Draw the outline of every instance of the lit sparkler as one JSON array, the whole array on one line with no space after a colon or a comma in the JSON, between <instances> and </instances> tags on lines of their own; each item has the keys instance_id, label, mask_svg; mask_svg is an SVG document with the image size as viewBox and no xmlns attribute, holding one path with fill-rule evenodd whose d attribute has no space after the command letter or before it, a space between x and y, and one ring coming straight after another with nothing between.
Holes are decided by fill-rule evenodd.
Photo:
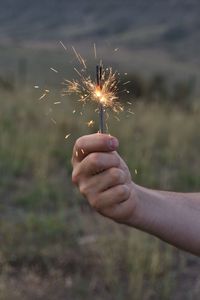
<instances>
[{"instance_id":1,"label":"lit sparkler","mask_svg":"<svg viewBox=\"0 0 200 300\"><path fill-rule=\"evenodd\" d=\"M97 97L101 98L100 99L99 104L99 131L100 133L104 133L104 108L102 98L102 65L97 65L96 68L96 76L97 82L96 80L97 85L96 92Z\"/></svg>"},{"instance_id":2,"label":"lit sparkler","mask_svg":"<svg viewBox=\"0 0 200 300\"><path fill-rule=\"evenodd\" d=\"M74 68L74 70L78 75L78 79L69 80L65 79L63 83L66 86L63 91L62 95L64 96L67 94L77 94L79 98L78 100L84 104L88 101L92 101L98 103L99 123L99 132L104 134L105 130L105 110L110 109L116 113L123 111L123 107L119 101L118 92L118 86L119 80L118 73L113 71L111 67L104 69L101 61L96 67L96 80L92 80L91 76L87 74L88 68L87 70L86 62L77 51L76 51L74 47L72 49L78 61L81 66L81 69Z\"/></svg>"},{"instance_id":3,"label":"lit sparkler","mask_svg":"<svg viewBox=\"0 0 200 300\"><path fill-rule=\"evenodd\" d=\"M87 102L96 102L97 106L96 110L99 114L99 132L103 133L108 131L107 120L109 116L108 111L110 110L117 114L125 109L119 101L119 93L125 92L128 94L129 92L126 88L121 91L118 90L120 79L119 81L120 74L113 71L112 67L103 67L102 60L96 67L96 75L94 79L92 77L88 72L88 67L85 60L83 58L76 50L72 45L72 51L75 56L77 60L78 66L74 66L74 70L79 78L70 80L66 79L62 82L65 86L61 94L63 96L71 94L76 94L78 97L78 101L80 101L83 105ZM41 100L46 98L46 97L50 92L49 90L45 89L39 99ZM97 58L97 51L95 43L94 45L94 53L95 61ZM95 122L92 120L87 122L88 127L92 127ZM58 74L58 70L50 66L50 70ZM127 81L121 85L125 86L128 85L131 81ZM60 43L67 52L67 47L60 41ZM57 101L53 104L56 105L61 104L61 101ZM129 108L127 113L134 114ZM56 122L52 117L51 121L56 124ZM119 118L115 115L114 117L119 121ZM73 110L73 114L75 114L77 110ZM115 52L119 50L117 47L114 51ZM127 102L130 106L133 103ZM66 135L66 139L71 135ZM125 77L128 73L124 73ZM35 88L39 88L39 86L35 86ZM80 116L84 113L80 112Z\"/></svg>"}]
</instances>

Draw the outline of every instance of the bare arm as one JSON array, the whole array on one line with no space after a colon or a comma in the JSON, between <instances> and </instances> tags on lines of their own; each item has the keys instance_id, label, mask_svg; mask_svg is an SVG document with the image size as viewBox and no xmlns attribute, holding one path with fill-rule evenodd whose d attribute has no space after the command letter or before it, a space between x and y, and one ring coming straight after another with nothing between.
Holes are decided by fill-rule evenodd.
<instances>
[{"instance_id":1,"label":"bare arm","mask_svg":"<svg viewBox=\"0 0 200 300\"><path fill-rule=\"evenodd\" d=\"M81 138L75 143L72 159L73 169L72 180L78 186L80 191L87 199L91 206L103 215L112 219L117 222L126 224L154 235L167 242L179 248L200 256L200 193L189 193L187 194L152 190L136 185L132 180L128 167L116 151L119 142L114 138L107 135L95 134Z\"/></svg>"},{"instance_id":2,"label":"bare arm","mask_svg":"<svg viewBox=\"0 0 200 300\"><path fill-rule=\"evenodd\" d=\"M128 220L127 224L154 235L171 244L179 248L200 256L200 193L180 193L157 191L152 190L133 184L133 188L138 199L136 209L132 217Z\"/></svg>"}]
</instances>

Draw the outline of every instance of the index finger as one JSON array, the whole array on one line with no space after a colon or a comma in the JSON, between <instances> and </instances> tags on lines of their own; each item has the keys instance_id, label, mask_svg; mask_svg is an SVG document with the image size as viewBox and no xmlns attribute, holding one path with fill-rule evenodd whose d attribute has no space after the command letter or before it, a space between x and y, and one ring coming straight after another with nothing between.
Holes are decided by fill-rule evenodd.
<instances>
[{"instance_id":1,"label":"index finger","mask_svg":"<svg viewBox=\"0 0 200 300\"><path fill-rule=\"evenodd\" d=\"M108 152L115 151L117 148L119 144L118 140L114 137L107 134L103 134L97 133L95 134L87 135L79 138L76 142L74 146L72 158L72 163L79 162L83 160L87 155L93 152Z\"/></svg>"}]
</instances>

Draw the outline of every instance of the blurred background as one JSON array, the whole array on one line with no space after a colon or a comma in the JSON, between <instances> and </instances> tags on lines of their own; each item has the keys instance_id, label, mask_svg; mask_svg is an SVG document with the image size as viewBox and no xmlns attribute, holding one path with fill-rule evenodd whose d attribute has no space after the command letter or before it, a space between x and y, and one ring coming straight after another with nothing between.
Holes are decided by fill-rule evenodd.
<instances>
[{"instance_id":1,"label":"blurred background","mask_svg":"<svg viewBox=\"0 0 200 300\"><path fill-rule=\"evenodd\" d=\"M105 219L94 212L71 184L71 168L70 161L72 148L77 136L98 131L98 116L91 105L84 108L84 115L79 115L82 110L74 97L60 97L63 78L73 79L75 61L70 49L72 44L86 59L92 74L95 69L94 42L97 48L97 55L120 72L130 83L128 87L130 94L119 99L124 103L131 102L134 115L121 114L120 123L111 116L109 123L109 132L120 139L120 153L129 166L136 183L152 188L189 192L200 191L200 136L199 132L200 120L199 86L200 80L200 41L199 0L150 0L112 0L108 1L76 0L72 1L62 0L24 1L0 0L0 223L0 300L18 299L49 300L78 299L116 300L129 299L173 299L177 300L199 299L200 291L199 259L167 245L155 238ZM86 122L91 119L96 120L94 127L87 127ZM38 100L45 90L48 97ZM55 68L59 73L53 72L50 68ZM59 41L67 47L66 51ZM71 133L66 141L65 136ZM53 104L61 101L60 105Z\"/></svg>"}]
</instances>

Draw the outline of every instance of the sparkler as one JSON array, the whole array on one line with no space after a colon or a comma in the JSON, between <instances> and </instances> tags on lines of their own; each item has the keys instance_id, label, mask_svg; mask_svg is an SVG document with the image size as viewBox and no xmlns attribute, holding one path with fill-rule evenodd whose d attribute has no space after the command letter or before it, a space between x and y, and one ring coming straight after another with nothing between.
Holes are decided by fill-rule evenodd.
<instances>
[{"instance_id":1,"label":"sparkler","mask_svg":"<svg viewBox=\"0 0 200 300\"><path fill-rule=\"evenodd\" d=\"M97 65L96 67L96 71L97 87L97 92L96 90L97 96L101 97L102 91L102 65ZM104 110L103 103L100 98L99 109L99 131L100 133L104 133Z\"/></svg>"},{"instance_id":2,"label":"sparkler","mask_svg":"<svg viewBox=\"0 0 200 300\"><path fill-rule=\"evenodd\" d=\"M77 65L73 67L78 79L67 80L69 79L64 79L62 83L65 86L62 90L61 95L64 96L71 94L75 94L79 97L77 100L81 102L83 106L88 102L92 102L98 105L95 110L99 115L99 132L103 133L107 132L108 127L106 122L108 118L110 110L117 114L125 109L119 101L119 93L125 92L128 94L129 92L126 88L120 92L118 89L120 80L119 78L120 74L117 72L113 72L112 67L104 67L102 61L96 66L96 78L93 79L91 75L88 72L88 67L85 60L83 58L76 50L72 45L72 51L75 56L77 60ZM45 89L43 93L39 99L44 101L50 92L49 90ZM92 127L95 121L91 120L87 122L88 127ZM94 51L95 61L97 58L97 53L96 46L94 43ZM50 70L58 74L58 70L52 67L51 66ZM67 52L67 47L60 41L60 43ZM53 103L56 105L61 104L61 101L57 101ZM126 81L123 85L126 86L130 81ZM133 113L130 109L126 112L133 114ZM72 114L76 114L76 110L73 110ZM115 115L114 117L119 121L119 118ZM55 123L56 121L52 118L52 122ZM115 50L115 52L119 50L117 47ZM35 86L35 88L39 88L39 86ZM80 115L84 114L81 111ZM126 102L130 105L132 103ZM125 72L124 75L128 75Z\"/></svg>"},{"instance_id":3,"label":"sparkler","mask_svg":"<svg viewBox=\"0 0 200 300\"><path fill-rule=\"evenodd\" d=\"M63 90L62 95L64 96L68 94L77 94L79 97L79 101L84 104L89 101L95 102L98 104L99 122L99 132L104 134L106 125L105 122L105 110L109 109L117 113L123 110L123 105L119 102L118 89L119 77L117 72L113 72L111 67L104 68L101 61L96 67L96 80L93 81L91 77L88 73L88 69L85 61L77 51L76 51L74 47L72 49L74 53L81 68L74 68L74 71L78 74L78 79L69 80L65 79L63 83L66 86ZM88 126L91 126L90 122L88 122ZM96 56L96 47L95 49L95 58Z\"/></svg>"}]
</instances>

